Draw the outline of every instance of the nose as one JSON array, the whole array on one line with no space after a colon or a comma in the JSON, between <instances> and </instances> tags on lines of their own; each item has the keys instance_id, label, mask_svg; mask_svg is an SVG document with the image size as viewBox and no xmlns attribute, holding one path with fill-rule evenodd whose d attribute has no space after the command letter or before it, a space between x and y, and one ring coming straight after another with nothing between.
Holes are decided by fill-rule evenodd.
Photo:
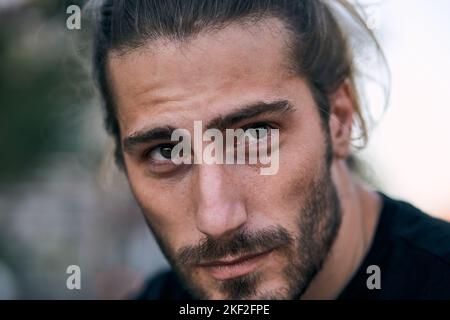
<instances>
[{"instance_id":1,"label":"nose","mask_svg":"<svg viewBox=\"0 0 450 320\"><path fill-rule=\"evenodd\" d=\"M247 220L247 214L244 201L241 200L241 196L236 185L229 176L225 165L207 164L198 165L198 171L197 190L192 190L197 193L196 197L197 201L196 224L199 231L213 238L219 238L228 236L243 226Z\"/></svg>"}]
</instances>

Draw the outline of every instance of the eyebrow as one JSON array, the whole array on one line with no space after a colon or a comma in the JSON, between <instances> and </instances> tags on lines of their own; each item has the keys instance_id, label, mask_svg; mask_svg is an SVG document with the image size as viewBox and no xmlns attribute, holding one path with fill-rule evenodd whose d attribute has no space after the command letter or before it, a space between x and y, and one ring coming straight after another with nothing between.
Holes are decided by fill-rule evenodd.
<instances>
[{"instance_id":1,"label":"eyebrow","mask_svg":"<svg viewBox=\"0 0 450 320\"><path fill-rule=\"evenodd\" d=\"M279 114L283 115L295 111L295 107L287 100L279 100L271 102L259 102L250 104L239 109L226 116L220 116L212 120L207 124L206 129L215 128L220 130L224 130L233 126L243 121L259 116L269 114Z\"/></svg>"},{"instance_id":2,"label":"eyebrow","mask_svg":"<svg viewBox=\"0 0 450 320\"><path fill-rule=\"evenodd\" d=\"M235 125L243 121L259 116L267 114L277 114L284 115L295 111L295 107L287 100L278 100L271 102L258 102L247 105L225 116L220 116L215 118L208 122L206 129L215 128L222 131ZM167 126L155 128L142 132L137 132L127 137L123 141L123 150L128 153L132 153L136 146L149 143L156 140L170 140L173 132L176 131L174 127Z\"/></svg>"},{"instance_id":3,"label":"eyebrow","mask_svg":"<svg viewBox=\"0 0 450 320\"><path fill-rule=\"evenodd\" d=\"M170 140L173 132L175 128L169 126L167 127L160 127L148 130L144 132L138 132L134 133L123 140L123 150L128 153L132 153L136 146L143 144L147 144L153 141L158 140Z\"/></svg>"}]
</instances>

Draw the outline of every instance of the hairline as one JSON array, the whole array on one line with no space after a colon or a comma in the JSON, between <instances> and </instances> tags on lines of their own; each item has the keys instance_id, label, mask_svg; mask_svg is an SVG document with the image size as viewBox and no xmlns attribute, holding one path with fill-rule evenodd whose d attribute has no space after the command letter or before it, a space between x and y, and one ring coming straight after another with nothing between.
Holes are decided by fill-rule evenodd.
<instances>
[{"instance_id":1,"label":"hairline","mask_svg":"<svg viewBox=\"0 0 450 320\"><path fill-rule=\"evenodd\" d=\"M221 31L231 26L238 26L245 29L249 29L258 25L269 27L270 30L275 31L273 27L273 21L279 22L279 27L277 31L283 34L283 55L281 67L286 73L286 76L294 76L304 80L311 93L320 116L320 121L324 130L329 130L327 122L320 110L324 101L323 97L318 96L319 91L314 85L309 78L305 77L305 72L302 70L298 55L298 48L301 47L301 40L289 20L282 12L278 12L274 9L269 11L259 12L223 21L213 21L192 32L181 35L177 35L160 33L152 36L142 36L143 39L138 41L134 40L128 41L127 44L118 44L111 46L106 50L105 61L104 60L105 68L106 84L108 89L112 105L112 111L118 126L118 130L114 137L119 143L122 167L125 167L121 142L122 139L116 101L109 70L110 66L110 62L112 58L122 58L143 49L143 53L150 51L149 45L157 42L188 44L203 35L213 34ZM329 100L327 95L324 100Z\"/></svg>"}]
</instances>

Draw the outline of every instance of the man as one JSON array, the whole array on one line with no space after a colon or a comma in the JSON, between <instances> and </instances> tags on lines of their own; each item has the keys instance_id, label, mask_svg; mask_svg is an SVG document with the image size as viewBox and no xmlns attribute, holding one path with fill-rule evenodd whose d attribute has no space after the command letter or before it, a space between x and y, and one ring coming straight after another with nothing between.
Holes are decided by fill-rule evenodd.
<instances>
[{"instance_id":1,"label":"man","mask_svg":"<svg viewBox=\"0 0 450 320\"><path fill-rule=\"evenodd\" d=\"M371 189L353 175L350 168L351 136L355 122L366 137L366 130L354 80L353 52L339 17L346 16L370 34L353 8L344 1L296 0L152 0L131 2L106 0L103 4L95 42L94 66L100 90L105 102L107 130L116 138L116 161L125 172L131 188L155 237L173 269L151 280L139 298L154 299L173 299L186 298L221 299L450 298L450 225L429 217L407 203L397 201ZM265 137L255 136L258 148L269 137L279 137L269 152L279 154L276 173L267 175L261 174L262 163L178 162L174 154L178 141L172 137L178 129L195 136L198 121L205 125L200 131L224 132L229 129L256 130L266 133ZM202 157L205 139L193 146L194 158ZM182 157L191 151L183 148Z\"/></svg>"}]
</instances>

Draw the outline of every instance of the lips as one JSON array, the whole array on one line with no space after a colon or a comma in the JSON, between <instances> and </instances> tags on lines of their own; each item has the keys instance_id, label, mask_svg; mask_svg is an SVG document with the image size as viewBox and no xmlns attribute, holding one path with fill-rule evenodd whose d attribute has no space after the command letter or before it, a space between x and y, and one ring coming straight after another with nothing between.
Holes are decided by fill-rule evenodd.
<instances>
[{"instance_id":1,"label":"lips","mask_svg":"<svg viewBox=\"0 0 450 320\"><path fill-rule=\"evenodd\" d=\"M230 257L232 258L222 259L206 263L199 264L198 267L203 270L207 272L209 275L218 280L225 280L234 278L239 277L252 272L269 256L273 249L258 253L246 255L236 258Z\"/></svg>"}]
</instances>

